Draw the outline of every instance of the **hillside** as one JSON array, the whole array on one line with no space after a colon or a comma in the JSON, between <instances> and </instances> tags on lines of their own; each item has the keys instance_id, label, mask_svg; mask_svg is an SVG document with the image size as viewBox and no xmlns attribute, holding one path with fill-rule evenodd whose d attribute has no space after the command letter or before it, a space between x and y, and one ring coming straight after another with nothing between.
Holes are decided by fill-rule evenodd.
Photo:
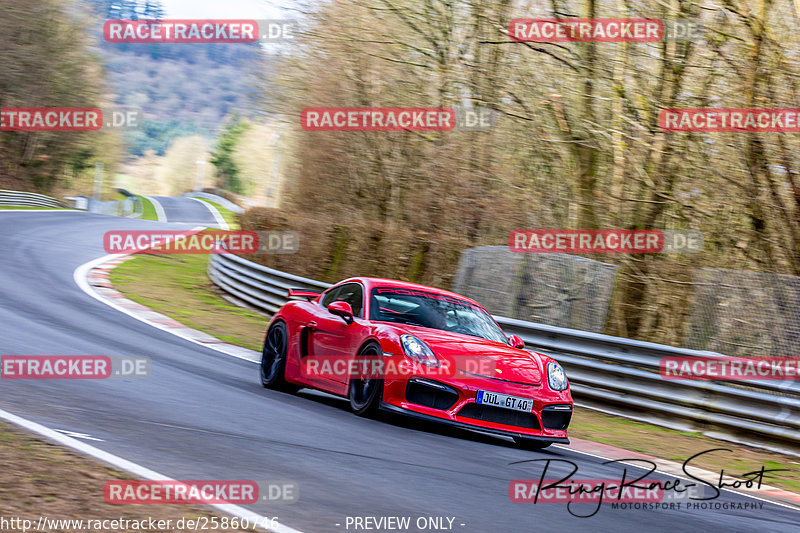
<instances>
[{"instance_id":1,"label":"hillside","mask_svg":"<svg viewBox=\"0 0 800 533\"><path fill-rule=\"evenodd\" d=\"M268 71L269 57L262 53L258 44L108 44L99 37L98 45L107 80L116 104L143 109L145 120L142 129L125 133L127 151L130 156L140 156L150 149L163 156L174 138L195 135L214 137L229 117L237 114L244 117L251 117L256 113L254 99L258 91L258 78ZM163 10L157 1L128 1L94 0L92 4L97 15L95 35L102 36L102 21L108 18L147 18L163 15Z\"/></svg>"}]
</instances>

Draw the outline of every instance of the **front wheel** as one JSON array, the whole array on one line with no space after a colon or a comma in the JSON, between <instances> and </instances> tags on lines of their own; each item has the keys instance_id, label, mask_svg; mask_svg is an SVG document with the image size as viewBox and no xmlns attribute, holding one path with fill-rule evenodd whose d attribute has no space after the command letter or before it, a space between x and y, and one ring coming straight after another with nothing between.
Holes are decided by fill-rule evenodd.
<instances>
[{"instance_id":1,"label":"front wheel","mask_svg":"<svg viewBox=\"0 0 800 533\"><path fill-rule=\"evenodd\" d=\"M288 334L286 325L282 322L275 322L269 329L266 335L260 365L260 375L262 386L269 389L280 390L288 392L294 392L299 388L290 384L285 381L285 369L288 347Z\"/></svg>"},{"instance_id":2,"label":"front wheel","mask_svg":"<svg viewBox=\"0 0 800 533\"><path fill-rule=\"evenodd\" d=\"M553 443L522 437L514 437L514 440L520 449L531 451L541 450L548 447Z\"/></svg>"},{"instance_id":3,"label":"front wheel","mask_svg":"<svg viewBox=\"0 0 800 533\"><path fill-rule=\"evenodd\" d=\"M371 377L371 372L367 372L367 376L355 376L350 380L349 389L349 398L352 411L359 416L374 416L378 410L382 399L384 380L382 379ZM360 350L358 357L370 361L381 360L383 356L380 346L376 343L369 343Z\"/></svg>"}]
</instances>

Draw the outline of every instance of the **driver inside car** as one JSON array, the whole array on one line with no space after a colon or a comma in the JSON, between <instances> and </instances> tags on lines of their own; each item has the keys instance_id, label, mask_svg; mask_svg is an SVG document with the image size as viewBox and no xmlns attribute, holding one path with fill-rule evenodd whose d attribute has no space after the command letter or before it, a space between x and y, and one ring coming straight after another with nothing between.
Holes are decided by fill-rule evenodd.
<instances>
[{"instance_id":1,"label":"driver inside car","mask_svg":"<svg viewBox=\"0 0 800 533\"><path fill-rule=\"evenodd\" d=\"M446 330L447 326L446 317L443 311L432 304L426 302L425 304L421 305L418 311L419 316L425 327L442 330Z\"/></svg>"}]
</instances>

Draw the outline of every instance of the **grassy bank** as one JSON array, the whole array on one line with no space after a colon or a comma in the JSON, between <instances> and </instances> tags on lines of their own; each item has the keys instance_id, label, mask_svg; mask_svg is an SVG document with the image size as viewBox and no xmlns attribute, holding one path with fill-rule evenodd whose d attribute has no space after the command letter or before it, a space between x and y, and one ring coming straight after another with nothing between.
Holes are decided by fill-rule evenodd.
<instances>
[{"instance_id":1,"label":"grassy bank","mask_svg":"<svg viewBox=\"0 0 800 533\"><path fill-rule=\"evenodd\" d=\"M157 214L152 202L148 199L142 196L138 196L142 203L143 213L140 218L146 220L158 220Z\"/></svg>"},{"instance_id":2,"label":"grassy bank","mask_svg":"<svg viewBox=\"0 0 800 533\"><path fill-rule=\"evenodd\" d=\"M142 255L126 262L113 270L110 278L115 288L132 300L147 306L176 320L194 329L198 329L227 342L260 351L264 333L268 318L256 312L233 305L221 297L206 275L208 255Z\"/></svg>"},{"instance_id":3,"label":"grassy bank","mask_svg":"<svg viewBox=\"0 0 800 533\"><path fill-rule=\"evenodd\" d=\"M236 230L240 229L240 227L237 214L233 212L219 204L210 200L203 198L196 198L199 200L208 204L217 209L225 221L228 226L230 230Z\"/></svg>"}]
</instances>

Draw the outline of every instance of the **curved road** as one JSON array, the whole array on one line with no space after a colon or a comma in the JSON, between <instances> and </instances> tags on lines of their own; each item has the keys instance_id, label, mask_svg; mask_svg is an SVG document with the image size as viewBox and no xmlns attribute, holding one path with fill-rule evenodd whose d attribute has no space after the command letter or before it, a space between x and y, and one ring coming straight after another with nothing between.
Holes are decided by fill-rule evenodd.
<instances>
[{"instance_id":1,"label":"curved road","mask_svg":"<svg viewBox=\"0 0 800 533\"><path fill-rule=\"evenodd\" d=\"M215 225L218 221L212 212L210 206L204 202L199 201L188 197L168 197L154 196L147 198L152 201L157 202L163 210L164 222ZM155 206L157 211L159 206Z\"/></svg>"},{"instance_id":2,"label":"curved road","mask_svg":"<svg viewBox=\"0 0 800 533\"><path fill-rule=\"evenodd\" d=\"M103 440L90 444L176 479L286 480L299 482L300 500L292 505L256 504L247 507L304 532L345 532L346 516L412 516L454 516L453 531L523 533L546 531L654 532L697 531L786 532L799 529L800 512L768 503L755 510L623 511L604 506L596 516L582 519L571 516L563 504L517 504L509 502L508 483L517 478L537 478L542 465L509 463L535 458L567 459L579 464L579 478L619 478L620 468L603 465L603 460L563 449L537 453L519 450L502 440L471 433L454 433L439 428L421 427L408 419L365 420L348 413L346 402L303 391L295 396L265 390L259 385L256 365L184 340L118 312L85 294L73 281L73 270L83 263L103 256L102 237L105 229L152 229L155 223L76 212L0 212L0 277L3 281L3 295L0 299L0 354L66 354L147 355L152 359L152 375L147 379L94 381L0 380L0 408L52 428L84 433ZM757 502L736 494L724 493L717 502Z\"/></svg>"}]
</instances>

